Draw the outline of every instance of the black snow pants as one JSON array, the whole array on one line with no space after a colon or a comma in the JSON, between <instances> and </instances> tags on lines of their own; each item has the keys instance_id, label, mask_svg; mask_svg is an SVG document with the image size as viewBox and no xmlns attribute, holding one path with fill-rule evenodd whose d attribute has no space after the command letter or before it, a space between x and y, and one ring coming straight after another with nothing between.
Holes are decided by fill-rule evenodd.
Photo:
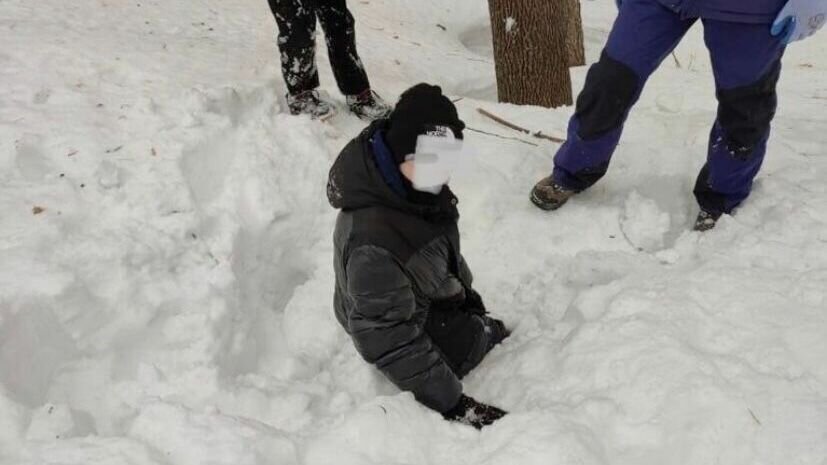
<instances>
[{"instance_id":1,"label":"black snow pants","mask_svg":"<svg viewBox=\"0 0 827 465\"><path fill-rule=\"evenodd\" d=\"M370 84L362 63L357 53L355 39L355 20L346 5L346 0L268 0L279 29L278 44L280 50L283 75L289 92L292 96L319 87L319 79L315 57L315 39L317 18L325 34L332 69L340 91L346 95L357 95L370 88Z\"/></svg>"}]
</instances>

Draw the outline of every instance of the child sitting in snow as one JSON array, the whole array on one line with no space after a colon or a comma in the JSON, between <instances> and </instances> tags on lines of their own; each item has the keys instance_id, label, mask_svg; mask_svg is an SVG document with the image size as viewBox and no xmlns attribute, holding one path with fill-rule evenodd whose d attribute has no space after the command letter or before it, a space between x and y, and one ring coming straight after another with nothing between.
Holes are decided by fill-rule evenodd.
<instances>
[{"instance_id":1,"label":"child sitting in snow","mask_svg":"<svg viewBox=\"0 0 827 465\"><path fill-rule=\"evenodd\" d=\"M646 81L698 20L703 21L705 42L710 52L718 99L718 115L711 132L707 162L700 172L694 190L700 209L694 229L701 231L712 229L722 214L728 214L747 198L764 159L772 121L777 107L776 85L781 74L781 62L787 43L810 36L823 26L827 17L827 0L617 0L619 13L599 62L591 67L569 126L568 140L555 155L553 173L535 185L530 198L541 209L555 210L567 202L570 197L592 186L607 172L611 158L619 142L628 113L641 94Z\"/></svg>"},{"instance_id":2,"label":"child sitting in snow","mask_svg":"<svg viewBox=\"0 0 827 465\"><path fill-rule=\"evenodd\" d=\"M464 395L460 379L478 365L489 351L509 335L502 322L488 316L480 296L472 289L472 275L460 251L457 199L447 186L453 161L461 152L464 125L451 101L442 95L440 87L420 84L404 92L389 119L375 122L344 148L331 170L328 185L328 198L334 208L341 209L335 231L335 311L338 320L351 337L359 353L401 389L412 392L421 403L443 414L447 418L480 428L506 415L501 409L482 404Z\"/></svg>"}]
</instances>

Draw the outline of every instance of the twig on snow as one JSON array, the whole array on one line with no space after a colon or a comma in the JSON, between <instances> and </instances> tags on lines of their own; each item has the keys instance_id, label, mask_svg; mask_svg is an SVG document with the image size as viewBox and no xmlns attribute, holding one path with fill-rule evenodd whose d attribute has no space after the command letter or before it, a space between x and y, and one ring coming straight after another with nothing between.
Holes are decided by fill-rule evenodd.
<instances>
[{"instance_id":1,"label":"twig on snow","mask_svg":"<svg viewBox=\"0 0 827 465\"><path fill-rule=\"evenodd\" d=\"M482 108L477 108L477 111L484 116L502 125L514 130L533 136L533 137L543 139L562 144L567 142L563 139L551 136L545 134L540 131L534 132L510 122Z\"/></svg>"},{"instance_id":2,"label":"twig on snow","mask_svg":"<svg viewBox=\"0 0 827 465\"><path fill-rule=\"evenodd\" d=\"M754 421L760 426L762 426L762 424L753 411L749 408L748 409L748 410Z\"/></svg>"},{"instance_id":3,"label":"twig on snow","mask_svg":"<svg viewBox=\"0 0 827 465\"><path fill-rule=\"evenodd\" d=\"M485 131L470 127L467 127L464 129L474 132L495 137L502 139L509 140L517 141L522 143L536 147L539 147L539 145L529 141L524 140L519 138L500 135L498 134Z\"/></svg>"},{"instance_id":4,"label":"twig on snow","mask_svg":"<svg viewBox=\"0 0 827 465\"><path fill-rule=\"evenodd\" d=\"M676 64L679 69L682 69L682 66L676 55L674 51L671 54Z\"/></svg>"}]
</instances>

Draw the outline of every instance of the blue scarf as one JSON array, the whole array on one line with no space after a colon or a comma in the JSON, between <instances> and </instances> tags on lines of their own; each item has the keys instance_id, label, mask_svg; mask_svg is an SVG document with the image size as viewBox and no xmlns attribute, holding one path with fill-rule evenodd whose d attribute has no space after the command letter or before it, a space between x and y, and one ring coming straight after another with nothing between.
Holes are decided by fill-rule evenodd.
<instances>
[{"instance_id":1,"label":"blue scarf","mask_svg":"<svg viewBox=\"0 0 827 465\"><path fill-rule=\"evenodd\" d=\"M376 164L386 184L396 193L401 197L406 198L407 192L398 165L391 151L384 140L384 135L382 130L378 130L373 135L370 140Z\"/></svg>"}]
</instances>

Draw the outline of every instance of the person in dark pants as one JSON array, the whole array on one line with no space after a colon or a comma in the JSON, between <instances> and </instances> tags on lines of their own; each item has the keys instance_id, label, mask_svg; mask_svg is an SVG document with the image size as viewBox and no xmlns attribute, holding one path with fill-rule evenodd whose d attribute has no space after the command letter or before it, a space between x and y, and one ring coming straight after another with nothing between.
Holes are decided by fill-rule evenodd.
<instances>
[{"instance_id":1,"label":"person in dark pants","mask_svg":"<svg viewBox=\"0 0 827 465\"><path fill-rule=\"evenodd\" d=\"M287 102L292 114L308 114L314 117L324 117L331 112L330 104L320 99L317 89L320 85L316 62L316 22L320 22L325 34L331 65L340 91L345 95L348 107L355 114L363 119L374 120L386 116L390 109L371 88L364 67L356 49L354 19L347 7L345 0L268 0L279 30L278 43L281 55L282 72L288 89Z\"/></svg>"},{"instance_id":2,"label":"person in dark pants","mask_svg":"<svg viewBox=\"0 0 827 465\"><path fill-rule=\"evenodd\" d=\"M420 84L405 92L388 120L376 121L345 147L331 169L328 182L328 198L333 207L341 210L334 233L336 282L334 304L336 318L350 336L359 353L402 390L411 391L419 402L443 414L445 418L481 428L506 415L504 411L478 402L463 394L461 379L480 363L488 352L508 335L504 324L488 315L481 297L473 288L472 274L460 250L457 199L447 186L450 170L438 168L441 158L449 163L461 144L463 125L452 102L442 94L439 87Z\"/></svg>"},{"instance_id":3,"label":"person in dark pants","mask_svg":"<svg viewBox=\"0 0 827 465\"><path fill-rule=\"evenodd\" d=\"M781 72L781 60L788 42L809 36L824 24L827 2L815 0L624 0L619 2L619 13L599 62L591 67L568 129L568 139L555 156L553 174L541 181L532 189L531 200L542 209L553 210L562 206L571 196L592 186L606 173L630 110L641 94L647 80L699 18L703 22L706 44L710 52L719 105L717 117L711 132L707 162L698 176L694 192L701 209L694 228L702 231L712 228L721 215L730 213L747 198L764 159L770 128L777 106L776 86Z\"/></svg>"}]
</instances>

